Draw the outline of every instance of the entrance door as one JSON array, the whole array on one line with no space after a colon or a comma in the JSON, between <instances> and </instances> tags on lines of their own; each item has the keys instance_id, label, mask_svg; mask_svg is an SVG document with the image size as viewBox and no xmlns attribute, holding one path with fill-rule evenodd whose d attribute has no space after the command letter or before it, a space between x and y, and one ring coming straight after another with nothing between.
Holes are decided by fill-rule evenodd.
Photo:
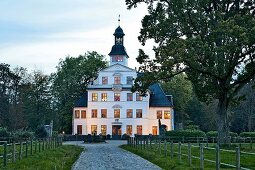
<instances>
[{"instance_id":1,"label":"entrance door","mask_svg":"<svg viewBox=\"0 0 255 170\"><path fill-rule=\"evenodd\" d=\"M77 134L82 135L82 125L77 125Z\"/></svg>"},{"instance_id":2,"label":"entrance door","mask_svg":"<svg viewBox=\"0 0 255 170\"><path fill-rule=\"evenodd\" d=\"M121 133L122 135L121 129L121 125L112 125L112 139L119 140L117 139L121 139Z\"/></svg>"}]
</instances>

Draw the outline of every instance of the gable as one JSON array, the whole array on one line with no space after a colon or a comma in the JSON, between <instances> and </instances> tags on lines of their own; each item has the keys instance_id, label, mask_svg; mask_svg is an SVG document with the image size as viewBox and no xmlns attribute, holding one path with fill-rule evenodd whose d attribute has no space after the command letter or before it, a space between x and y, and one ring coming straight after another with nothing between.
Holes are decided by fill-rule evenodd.
<instances>
[{"instance_id":1,"label":"gable","mask_svg":"<svg viewBox=\"0 0 255 170\"><path fill-rule=\"evenodd\" d=\"M101 72L135 72L137 71L133 69L123 65L116 63L118 64L115 64L111 66L110 66L107 68L100 71Z\"/></svg>"}]
</instances>

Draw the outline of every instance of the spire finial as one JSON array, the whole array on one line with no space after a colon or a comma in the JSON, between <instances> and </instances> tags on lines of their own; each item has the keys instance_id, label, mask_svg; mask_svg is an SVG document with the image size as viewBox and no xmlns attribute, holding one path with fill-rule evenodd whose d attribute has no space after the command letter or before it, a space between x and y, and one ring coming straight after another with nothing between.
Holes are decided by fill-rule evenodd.
<instances>
[{"instance_id":1,"label":"spire finial","mask_svg":"<svg viewBox=\"0 0 255 170\"><path fill-rule=\"evenodd\" d=\"M119 14L118 23L120 27L120 16Z\"/></svg>"}]
</instances>

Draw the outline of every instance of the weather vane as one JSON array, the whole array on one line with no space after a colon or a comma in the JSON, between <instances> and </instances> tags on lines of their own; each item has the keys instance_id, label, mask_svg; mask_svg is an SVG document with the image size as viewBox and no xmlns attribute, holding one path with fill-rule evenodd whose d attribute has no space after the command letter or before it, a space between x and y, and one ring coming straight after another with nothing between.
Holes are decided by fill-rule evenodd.
<instances>
[{"instance_id":1,"label":"weather vane","mask_svg":"<svg viewBox=\"0 0 255 170\"><path fill-rule=\"evenodd\" d=\"M119 27L120 25L120 14L118 19Z\"/></svg>"}]
</instances>

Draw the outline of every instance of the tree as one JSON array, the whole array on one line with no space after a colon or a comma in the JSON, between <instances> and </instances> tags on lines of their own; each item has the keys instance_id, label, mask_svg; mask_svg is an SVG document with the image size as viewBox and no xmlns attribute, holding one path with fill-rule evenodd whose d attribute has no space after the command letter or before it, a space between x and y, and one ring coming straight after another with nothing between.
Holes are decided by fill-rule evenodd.
<instances>
[{"instance_id":1,"label":"tree","mask_svg":"<svg viewBox=\"0 0 255 170\"><path fill-rule=\"evenodd\" d=\"M137 79L135 87L144 93L147 86L156 80L167 80L173 76L185 71L192 84L197 96L202 101L211 101L214 99L218 99L217 112L217 120L218 140L220 144L228 143L229 126L228 109L232 101L235 100L240 89L254 77L255 71L255 42L255 9L255 5L254 0L223 0L221 1L211 0L125 0L129 10L141 3L146 3L148 6L148 14L142 19L142 28L138 39L144 45L148 39L154 39L157 44L154 48L155 54L155 58L151 59L140 49L137 61L141 64L140 71L145 72L144 76Z\"/></svg>"},{"instance_id":2,"label":"tree","mask_svg":"<svg viewBox=\"0 0 255 170\"><path fill-rule=\"evenodd\" d=\"M106 67L106 61L104 61L104 56L97 53L98 52L92 51L94 52L88 52L83 55L78 56L77 58L68 56L65 60L60 61L57 67L57 72L52 75L52 92L54 96L55 104L55 112L57 112L59 117L59 121L61 121L57 123L62 127L59 128L67 133L71 133L72 114L72 110L74 106L74 102L83 94L85 93L87 85L89 84L91 80L97 76L98 71Z\"/></svg>"}]
</instances>

